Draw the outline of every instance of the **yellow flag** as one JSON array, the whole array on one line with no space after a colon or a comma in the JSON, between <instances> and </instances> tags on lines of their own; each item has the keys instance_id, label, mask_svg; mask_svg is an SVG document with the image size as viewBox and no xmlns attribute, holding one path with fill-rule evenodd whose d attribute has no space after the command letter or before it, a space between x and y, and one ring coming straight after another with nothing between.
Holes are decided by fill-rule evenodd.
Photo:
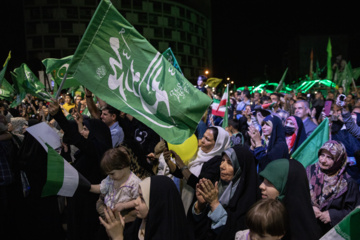
<instances>
[{"instance_id":1,"label":"yellow flag","mask_svg":"<svg viewBox=\"0 0 360 240\"><path fill-rule=\"evenodd\" d=\"M10 59L11 57L11 52L10 50L7 58L3 66L4 68Z\"/></svg>"},{"instance_id":2,"label":"yellow flag","mask_svg":"<svg viewBox=\"0 0 360 240\"><path fill-rule=\"evenodd\" d=\"M216 87L221 83L222 79L216 78L208 78L205 84L206 85L208 85L210 87Z\"/></svg>"}]
</instances>

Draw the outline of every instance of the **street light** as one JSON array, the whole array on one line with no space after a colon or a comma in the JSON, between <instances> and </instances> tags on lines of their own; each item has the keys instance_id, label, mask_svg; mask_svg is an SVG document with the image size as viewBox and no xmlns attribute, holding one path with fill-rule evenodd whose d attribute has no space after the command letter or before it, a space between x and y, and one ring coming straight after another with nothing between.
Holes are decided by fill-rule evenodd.
<instances>
[{"instance_id":1,"label":"street light","mask_svg":"<svg viewBox=\"0 0 360 240\"><path fill-rule=\"evenodd\" d=\"M208 75L209 74L209 70L205 70L205 75Z\"/></svg>"}]
</instances>

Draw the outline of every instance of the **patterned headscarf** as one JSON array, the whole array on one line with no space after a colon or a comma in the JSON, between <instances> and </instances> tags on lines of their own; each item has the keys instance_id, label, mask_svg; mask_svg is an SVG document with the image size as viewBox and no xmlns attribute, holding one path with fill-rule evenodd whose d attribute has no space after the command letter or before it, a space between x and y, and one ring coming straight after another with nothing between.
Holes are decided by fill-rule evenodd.
<instances>
[{"instance_id":1,"label":"patterned headscarf","mask_svg":"<svg viewBox=\"0 0 360 240\"><path fill-rule=\"evenodd\" d=\"M345 148L343 144L334 140L330 140L325 143L318 151L318 157L325 150L333 156L334 162L333 166L330 169L326 170L321 169L318 162L312 165L307 168L307 172L310 185L310 193L312 201L314 206L318 206L321 211L325 207L332 202L333 199L339 197L347 191L347 180L348 176L345 170L347 162L347 156Z\"/></svg>"}]
</instances>

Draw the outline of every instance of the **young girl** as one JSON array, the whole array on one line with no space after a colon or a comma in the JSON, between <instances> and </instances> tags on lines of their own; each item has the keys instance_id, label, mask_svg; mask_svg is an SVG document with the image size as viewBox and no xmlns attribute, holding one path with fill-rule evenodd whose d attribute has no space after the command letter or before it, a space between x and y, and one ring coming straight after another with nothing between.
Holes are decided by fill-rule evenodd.
<instances>
[{"instance_id":1,"label":"young girl","mask_svg":"<svg viewBox=\"0 0 360 240\"><path fill-rule=\"evenodd\" d=\"M242 231L238 231L235 236L235 240L259 240L263 239L272 240L276 240L280 239L284 236L287 226L287 216L286 210L283 204L278 200L268 198L270 199L263 199L256 202L248 212L246 216L246 224L249 229Z\"/></svg>"},{"instance_id":2,"label":"young girl","mask_svg":"<svg viewBox=\"0 0 360 240\"><path fill-rule=\"evenodd\" d=\"M126 216L126 223L135 220L135 211L131 211L135 209L135 200L138 196L138 186L141 181L130 169L130 160L127 154L120 149L122 148L113 148L106 151L101 161L101 168L108 176L102 180L101 184L91 185L90 192L101 194L96 206L99 215L105 218L104 209L107 206L114 210L121 212L123 216Z\"/></svg>"}]
</instances>

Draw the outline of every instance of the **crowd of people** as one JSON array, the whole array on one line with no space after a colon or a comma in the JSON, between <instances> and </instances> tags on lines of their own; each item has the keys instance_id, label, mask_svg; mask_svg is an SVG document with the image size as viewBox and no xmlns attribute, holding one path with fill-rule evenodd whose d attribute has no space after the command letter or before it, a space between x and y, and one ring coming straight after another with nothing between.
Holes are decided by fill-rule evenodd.
<instances>
[{"instance_id":1,"label":"crowd of people","mask_svg":"<svg viewBox=\"0 0 360 240\"><path fill-rule=\"evenodd\" d=\"M222 127L224 118L212 114L211 107L205 112L195 132L198 143L198 149L192 159L185 161L175 150L169 150L167 144L157 133L134 117L111 106L97 97L89 90L72 94L63 91L58 99L46 102L29 95L17 107L10 107L11 101L0 100L0 226L2 235L18 239L57 239L61 240L102 239L243 239L319 239L343 219L360 204L360 93L355 89L350 90L348 95L344 95L344 89L340 87L325 92L287 93L250 92L247 88L230 94L230 105L228 109L228 126ZM40 197L47 178L47 153L42 145L25 129L45 121L59 136L62 146L57 152L91 183L91 188L76 192L72 197L56 196ZM306 167L291 156L325 119L329 119L330 140L317 150L318 162ZM211 98L219 98L205 85L206 77L200 75L197 88Z\"/></svg>"}]
</instances>

